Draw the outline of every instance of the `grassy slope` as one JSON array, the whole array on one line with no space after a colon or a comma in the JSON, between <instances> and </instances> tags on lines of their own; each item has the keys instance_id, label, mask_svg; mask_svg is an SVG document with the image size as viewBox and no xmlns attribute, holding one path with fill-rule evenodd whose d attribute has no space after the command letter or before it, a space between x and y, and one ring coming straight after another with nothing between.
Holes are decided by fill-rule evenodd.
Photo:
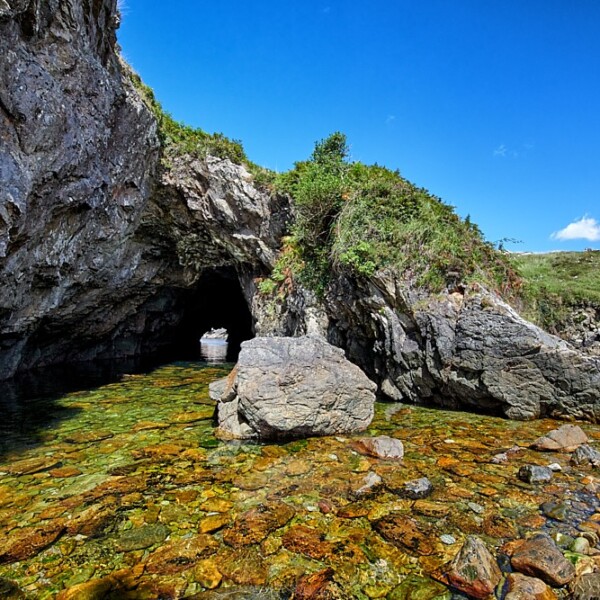
<instances>
[{"instance_id":1,"label":"grassy slope","mask_svg":"<svg viewBox=\"0 0 600 600\"><path fill-rule=\"evenodd\" d=\"M583 252L562 252L543 254L519 254L514 257L514 261L524 279L523 293L525 304L523 311L525 315L546 328L552 329L560 326L573 306L580 304L591 304L600 307L600 251L585 251Z\"/></svg>"}]
</instances>

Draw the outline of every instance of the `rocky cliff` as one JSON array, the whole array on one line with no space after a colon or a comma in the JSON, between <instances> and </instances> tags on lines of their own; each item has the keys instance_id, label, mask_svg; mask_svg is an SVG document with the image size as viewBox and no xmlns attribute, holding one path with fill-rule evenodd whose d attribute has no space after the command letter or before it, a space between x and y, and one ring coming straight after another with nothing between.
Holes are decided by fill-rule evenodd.
<instances>
[{"instance_id":1,"label":"rocky cliff","mask_svg":"<svg viewBox=\"0 0 600 600\"><path fill-rule=\"evenodd\" d=\"M284 335L321 334L334 344L344 349L348 358L363 369L378 386L381 397L396 401L426 402L454 408L467 407L517 419L532 419L546 416L600 421L600 359L583 353L559 338L549 334L522 318L496 295L477 285L466 288L462 286L439 294L428 294L389 271L378 273L367 280L358 280L342 275L335 277L326 296L321 300L299 287L282 303L273 304L257 295L253 311L257 318L257 332L261 335Z\"/></svg>"},{"instance_id":2,"label":"rocky cliff","mask_svg":"<svg viewBox=\"0 0 600 600\"><path fill-rule=\"evenodd\" d=\"M600 360L581 354L566 343L527 323L497 297L482 288L460 286L432 296L387 271L356 279L341 272L334 275L322 301L301 287L290 288L284 300L257 294L253 278L271 269L289 216L288 200L257 188L245 167L214 156L177 154L164 163L156 118L133 86L127 66L119 60L115 32L119 20L114 0L0 0L0 379L35 366L105 357L122 357L152 352L172 343L195 322L196 330L210 298L217 309L226 301L224 290L236 289L241 299L232 314L251 308L255 333L262 335L323 334L377 382L381 396L394 400L423 401L495 411L518 419L547 415L600 420ZM223 279L232 285L219 289Z\"/></svg>"},{"instance_id":3,"label":"rocky cliff","mask_svg":"<svg viewBox=\"0 0 600 600\"><path fill-rule=\"evenodd\" d=\"M126 68L118 57L115 32L118 25L117 0L0 0L0 351L0 377L7 377L22 369L59 362L130 355L153 351L165 344L182 318L205 269L229 267L250 274L270 266L286 211L280 200L254 189L247 170L226 160L181 158L169 170L161 169L156 120L132 86Z\"/></svg>"}]
</instances>

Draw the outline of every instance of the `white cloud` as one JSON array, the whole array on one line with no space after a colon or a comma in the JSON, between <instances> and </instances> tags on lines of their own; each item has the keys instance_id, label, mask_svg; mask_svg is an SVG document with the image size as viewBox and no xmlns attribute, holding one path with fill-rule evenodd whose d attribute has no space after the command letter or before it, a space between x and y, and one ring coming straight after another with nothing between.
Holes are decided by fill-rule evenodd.
<instances>
[{"instance_id":1,"label":"white cloud","mask_svg":"<svg viewBox=\"0 0 600 600\"><path fill-rule=\"evenodd\" d=\"M600 224L593 218L586 215L578 220L571 223L564 228L551 234L550 238L562 241L570 240L583 239L590 241L600 241Z\"/></svg>"},{"instance_id":2,"label":"white cloud","mask_svg":"<svg viewBox=\"0 0 600 600\"><path fill-rule=\"evenodd\" d=\"M505 144L501 144L493 151L494 156L499 156L506 157L507 151Z\"/></svg>"},{"instance_id":3,"label":"white cloud","mask_svg":"<svg viewBox=\"0 0 600 600\"><path fill-rule=\"evenodd\" d=\"M396 116L394 115L388 115L385 122L389 125L390 124L391 124L396 120Z\"/></svg>"}]
</instances>

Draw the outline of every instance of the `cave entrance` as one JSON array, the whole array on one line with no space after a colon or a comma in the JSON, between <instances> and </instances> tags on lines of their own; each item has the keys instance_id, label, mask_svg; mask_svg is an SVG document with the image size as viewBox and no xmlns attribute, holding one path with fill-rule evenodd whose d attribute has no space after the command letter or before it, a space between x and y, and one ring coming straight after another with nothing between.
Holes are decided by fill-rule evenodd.
<instances>
[{"instance_id":1,"label":"cave entrance","mask_svg":"<svg viewBox=\"0 0 600 600\"><path fill-rule=\"evenodd\" d=\"M226 359L229 362L236 362L242 341L253 338L252 317L240 285L236 271L232 268L220 268L204 272L186 303L185 310L177 332L175 341L179 354L188 357L200 358L200 337L207 332L221 328L227 330L228 340Z\"/></svg>"}]
</instances>

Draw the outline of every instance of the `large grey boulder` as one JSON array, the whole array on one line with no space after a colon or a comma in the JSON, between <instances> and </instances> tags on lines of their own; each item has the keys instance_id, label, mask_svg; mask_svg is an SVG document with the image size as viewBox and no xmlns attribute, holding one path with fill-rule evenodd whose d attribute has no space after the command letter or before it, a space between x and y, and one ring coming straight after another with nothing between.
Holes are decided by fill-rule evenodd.
<instances>
[{"instance_id":1,"label":"large grey boulder","mask_svg":"<svg viewBox=\"0 0 600 600\"><path fill-rule=\"evenodd\" d=\"M211 396L218 401L217 411L220 430L227 435L237 438L279 439L345 433L364 430L373 418L376 386L361 370L346 359L342 351L316 336L304 336L297 338L277 337L253 339L243 343L236 368L228 378L212 384L210 388Z\"/></svg>"}]
</instances>

